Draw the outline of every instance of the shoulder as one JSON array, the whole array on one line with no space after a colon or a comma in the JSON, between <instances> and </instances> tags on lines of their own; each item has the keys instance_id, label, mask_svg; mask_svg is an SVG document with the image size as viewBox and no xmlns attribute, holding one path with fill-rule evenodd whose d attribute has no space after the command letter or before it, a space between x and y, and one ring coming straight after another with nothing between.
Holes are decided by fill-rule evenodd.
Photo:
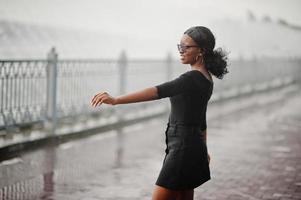
<instances>
[{"instance_id":1,"label":"shoulder","mask_svg":"<svg viewBox=\"0 0 301 200\"><path fill-rule=\"evenodd\" d=\"M180 75L178 78L178 79L191 83L193 83L195 80L196 79L198 78L196 73L195 73L191 70L189 71L187 71L181 74Z\"/></svg>"},{"instance_id":2,"label":"shoulder","mask_svg":"<svg viewBox=\"0 0 301 200\"><path fill-rule=\"evenodd\" d=\"M190 70L188 71L187 71L181 74L180 76L191 77L195 77L200 75L197 73L200 73L195 70Z\"/></svg>"},{"instance_id":3,"label":"shoulder","mask_svg":"<svg viewBox=\"0 0 301 200\"><path fill-rule=\"evenodd\" d=\"M194 76L194 73L191 71L187 71L181 74L180 75L179 77L185 78L189 78L190 76L190 78Z\"/></svg>"},{"instance_id":4,"label":"shoulder","mask_svg":"<svg viewBox=\"0 0 301 200\"><path fill-rule=\"evenodd\" d=\"M213 81L208 79L203 73L197 70L190 70L192 71L187 71L189 72L188 74L196 81L201 82L207 85L207 84L212 85L213 85Z\"/></svg>"},{"instance_id":5,"label":"shoulder","mask_svg":"<svg viewBox=\"0 0 301 200\"><path fill-rule=\"evenodd\" d=\"M190 72L192 71L188 71L186 72L185 72L179 75L175 80L179 81L177 82L182 82L182 83L186 82L184 83L189 84L193 83L194 75Z\"/></svg>"}]
</instances>

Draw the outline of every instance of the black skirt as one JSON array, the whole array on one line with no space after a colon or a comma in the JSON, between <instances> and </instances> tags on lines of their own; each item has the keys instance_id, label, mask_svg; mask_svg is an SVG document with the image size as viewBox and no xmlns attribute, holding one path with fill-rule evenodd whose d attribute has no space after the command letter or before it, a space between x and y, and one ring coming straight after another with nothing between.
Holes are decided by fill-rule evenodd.
<instances>
[{"instance_id":1,"label":"black skirt","mask_svg":"<svg viewBox=\"0 0 301 200\"><path fill-rule=\"evenodd\" d=\"M198 127L194 126L187 126L173 125L168 123L165 133L166 135L166 142L165 157L163 163L163 165L157 180L156 185L164 187L168 189L175 190L193 189L201 185L207 181L211 179L209 166L207 154L207 147L202 134L202 130Z\"/></svg>"}]
</instances>

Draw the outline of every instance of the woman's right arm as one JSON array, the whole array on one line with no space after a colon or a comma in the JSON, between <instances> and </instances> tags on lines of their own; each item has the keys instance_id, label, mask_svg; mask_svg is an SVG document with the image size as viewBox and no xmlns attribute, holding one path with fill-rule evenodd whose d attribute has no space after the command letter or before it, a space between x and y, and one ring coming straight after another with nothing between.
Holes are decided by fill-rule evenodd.
<instances>
[{"instance_id":1,"label":"woman's right arm","mask_svg":"<svg viewBox=\"0 0 301 200\"><path fill-rule=\"evenodd\" d=\"M150 87L139 91L128 94L115 97L110 96L107 92L101 92L97 94L93 97L91 101L91 105L95 107L100 105L103 103L112 105L123 104L139 102L144 101L148 101L158 99L158 91L156 87Z\"/></svg>"},{"instance_id":2,"label":"woman's right arm","mask_svg":"<svg viewBox=\"0 0 301 200\"><path fill-rule=\"evenodd\" d=\"M146 101L154 100L169 97L174 96L178 94L188 92L191 88L192 81L188 74L189 73L185 73L170 81L165 82L160 84L153 87L149 87L139 91L128 94L123 95L115 98L111 96L106 92L103 92L99 93L93 97L91 101L91 105L95 107L104 103L113 105L122 104L132 103Z\"/></svg>"},{"instance_id":3,"label":"woman's right arm","mask_svg":"<svg viewBox=\"0 0 301 200\"><path fill-rule=\"evenodd\" d=\"M139 102L146 101L154 100L158 98L158 92L156 87L149 87L142 90L128 94L116 97L115 100L115 105L119 104L123 104Z\"/></svg>"}]
</instances>

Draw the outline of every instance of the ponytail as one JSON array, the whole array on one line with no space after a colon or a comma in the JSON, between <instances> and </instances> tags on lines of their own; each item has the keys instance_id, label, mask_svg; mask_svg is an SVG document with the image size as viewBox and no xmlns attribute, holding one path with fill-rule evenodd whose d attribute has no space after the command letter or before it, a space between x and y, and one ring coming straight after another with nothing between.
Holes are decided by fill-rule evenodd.
<instances>
[{"instance_id":1,"label":"ponytail","mask_svg":"<svg viewBox=\"0 0 301 200\"><path fill-rule=\"evenodd\" d=\"M216 77L220 79L222 79L223 78L225 74L229 72L227 68L228 65L227 60L228 60L227 53L220 48L216 48L218 49L211 51L213 50L206 52L208 51L205 51L204 58L205 66L208 71Z\"/></svg>"}]
</instances>

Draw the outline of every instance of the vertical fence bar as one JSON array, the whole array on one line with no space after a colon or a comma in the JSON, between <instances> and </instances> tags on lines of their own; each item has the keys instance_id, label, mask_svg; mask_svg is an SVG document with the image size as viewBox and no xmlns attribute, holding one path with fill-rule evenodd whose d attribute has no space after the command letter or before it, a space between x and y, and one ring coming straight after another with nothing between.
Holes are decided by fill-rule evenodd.
<instances>
[{"instance_id":1,"label":"vertical fence bar","mask_svg":"<svg viewBox=\"0 0 301 200\"><path fill-rule=\"evenodd\" d=\"M46 116L48 128L50 128L50 134L54 134L55 132L56 125L57 119L56 107L57 85L57 66L58 56L54 47L50 50L50 51L47 56L47 65L46 70L47 84L47 88L46 109Z\"/></svg>"}]
</instances>

